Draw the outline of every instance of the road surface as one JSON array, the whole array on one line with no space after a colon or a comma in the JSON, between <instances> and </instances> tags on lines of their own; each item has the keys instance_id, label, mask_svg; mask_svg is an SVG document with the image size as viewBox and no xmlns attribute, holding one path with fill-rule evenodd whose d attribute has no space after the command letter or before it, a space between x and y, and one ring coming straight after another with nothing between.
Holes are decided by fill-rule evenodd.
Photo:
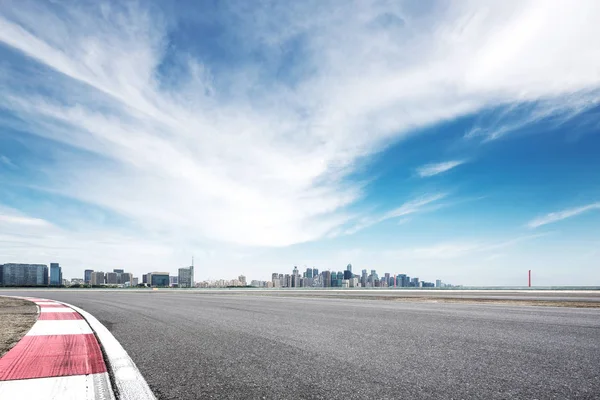
<instances>
[{"instance_id":1,"label":"road surface","mask_svg":"<svg viewBox=\"0 0 600 400\"><path fill-rule=\"evenodd\" d=\"M129 353L159 399L396 399L463 399L468 398L497 399L598 398L600 394L600 309L540 307L481 304L428 303L336 298L288 297L164 290L150 291L66 291L11 291L0 292L43 297L69 302L88 311L106 325Z\"/></svg>"}]
</instances>

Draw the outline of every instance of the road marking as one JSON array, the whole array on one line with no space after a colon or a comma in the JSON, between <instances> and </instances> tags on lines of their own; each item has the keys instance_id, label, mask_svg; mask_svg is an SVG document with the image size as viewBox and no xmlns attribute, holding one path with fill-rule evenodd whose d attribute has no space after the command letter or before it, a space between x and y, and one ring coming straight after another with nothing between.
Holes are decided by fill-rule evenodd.
<instances>
[{"instance_id":1,"label":"road marking","mask_svg":"<svg viewBox=\"0 0 600 400\"><path fill-rule=\"evenodd\" d=\"M117 392L120 400L157 400L144 378L133 361L121 345L108 330L105 326L100 323L94 316L78 307L71 305L67 303L63 303L80 313L91 326L102 346L112 373Z\"/></svg>"},{"instance_id":2,"label":"road marking","mask_svg":"<svg viewBox=\"0 0 600 400\"><path fill-rule=\"evenodd\" d=\"M38 319L26 336L46 335L68 335L89 334L93 333L88 323L84 320L42 320Z\"/></svg>"},{"instance_id":3,"label":"road marking","mask_svg":"<svg viewBox=\"0 0 600 400\"><path fill-rule=\"evenodd\" d=\"M0 381L61 376L80 375L107 372L107 368L104 362L100 347L94 335L92 333L83 335L24 336L13 348L0 359Z\"/></svg>"},{"instance_id":4,"label":"road marking","mask_svg":"<svg viewBox=\"0 0 600 400\"><path fill-rule=\"evenodd\" d=\"M83 320L82 316L76 312L44 312L39 314L38 320Z\"/></svg>"},{"instance_id":5,"label":"road marking","mask_svg":"<svg viewBox=\"0 0 600 400\"><path fill-rule=\"evenodd\" d=\"M110 386L108 374L105 372L96 374L32 379L6 381L0 382L0 399L8 399L47 400L49 399L59 400L114 400L115 398Z\"/></svg>"},{"instance_id":6,"label":"road marking","mask_svg":"<svg viewBox=\"0 0 600 400\"><path fill-rule=\"evenodd\" d=\"M41 307L40 310L41 313L76 313L75 311L67 307Z\"/></svg>"}]
</instances>

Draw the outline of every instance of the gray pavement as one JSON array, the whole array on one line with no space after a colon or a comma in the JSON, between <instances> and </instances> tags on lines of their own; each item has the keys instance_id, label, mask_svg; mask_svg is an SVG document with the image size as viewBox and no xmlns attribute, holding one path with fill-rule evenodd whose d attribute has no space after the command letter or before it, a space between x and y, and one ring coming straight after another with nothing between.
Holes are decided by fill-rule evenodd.
<instances>
[{"instance_id":1,"label":"gray pavement","mask_svg":"<svg viewBox=\"0 0 600 400\"><path fill-rule=\"evenodd\" d=\"M479 304L427 303L336 298L284 297L274 295L213 293L198 291L59 291L10 291L1 294L38 296L69 302L91 313L108 327L129 353L159 399L440 399L600 399L600 309L539 307Z\"/></svg>"}]
</instances>

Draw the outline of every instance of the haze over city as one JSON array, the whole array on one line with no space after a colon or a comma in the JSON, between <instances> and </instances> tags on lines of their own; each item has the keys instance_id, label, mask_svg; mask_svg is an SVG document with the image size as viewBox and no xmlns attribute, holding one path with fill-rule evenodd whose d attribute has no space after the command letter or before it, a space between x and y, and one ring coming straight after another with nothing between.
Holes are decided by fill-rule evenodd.
<instances>
[{"instance_id":1,"label":"haze over city","mask_svg":"<svg viewBox=\"0 0 600 400\"><path fill-rule=\"evenodd\" d=\"M558 2L525 1L436 3L361 1L348 8L336 1L289 3L230 1L191 7L195 2L53 2L7 1L0 8L0 263L60 263L64 277L81 277L84 270L108 271L122 268L138 277L153 270L175 273L194 257L196 280L231 279L243 274L250 280L271 281L271 273L312 268L342 272L350 262L357 271L374 270L468 285L527 285L527 270L534 270L535 285L600 285L600 230L600 52L598 48L600 5L598 1Z\"/></svg>"}]
</instances>

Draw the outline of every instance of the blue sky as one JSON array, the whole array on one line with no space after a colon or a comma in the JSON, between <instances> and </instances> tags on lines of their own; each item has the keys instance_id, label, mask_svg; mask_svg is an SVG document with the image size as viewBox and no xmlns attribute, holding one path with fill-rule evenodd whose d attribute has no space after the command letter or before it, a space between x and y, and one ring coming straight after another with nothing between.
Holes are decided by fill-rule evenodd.
<instances>
[{"instance_id":1,"label":"blue sky","mask_svg":"<svg viewBox=\"0 0 600 400\"><path fill-rule=\"evenodd\" d=\"M0 247L0 262L61 262L66 277L79 277L86 268L101 270L123 268L137 275L154 270L175 271L195 257L198 279L232 278L243 272L250 279L269 279L271 273L291 270L294 265L339 270L351 262L356 270L371 269L466 285L524 285L528 268L533 270L535 285L600 285L600 55L598 47L600 7L596 1L562 2L442 2L362 1L341 7L339 2L164 2L83 2L9 1L0 5Z\"/></svg>"}]
</instances>

